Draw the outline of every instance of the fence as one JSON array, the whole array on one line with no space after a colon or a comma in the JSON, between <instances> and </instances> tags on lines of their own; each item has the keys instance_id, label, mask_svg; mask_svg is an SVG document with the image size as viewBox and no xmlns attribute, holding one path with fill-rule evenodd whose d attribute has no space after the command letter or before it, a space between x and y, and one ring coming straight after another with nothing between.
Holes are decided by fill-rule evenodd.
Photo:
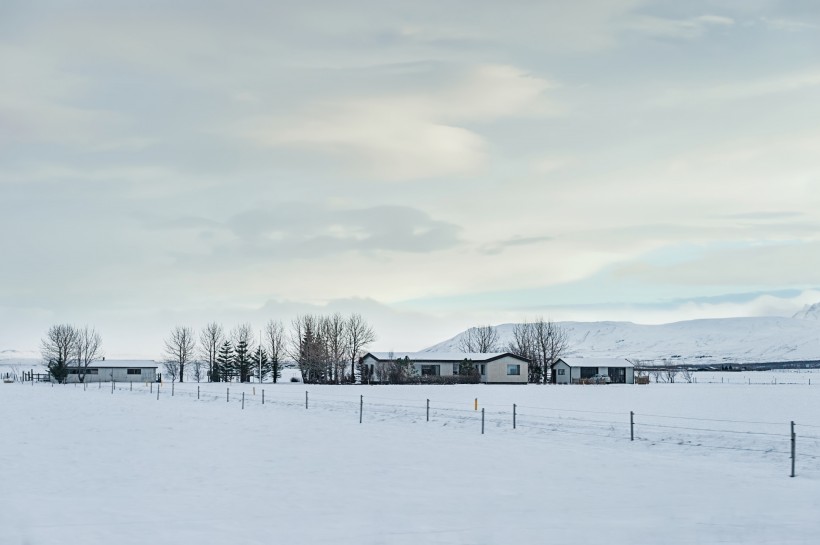
<instances>
[{"instance_id":1,"label":"fence","mask_svg":"<svg viewBox=\"0 0 820 545\"><path fill-rule=\"evenodd\" d=\"M537 436L561 434L572 436L584 436L599 441L637 442L649 446L661 445L680 448L742 453L789 466L789 476L794 477L799 469L820 470L820 424L694 417L653 413L602 411L514 403L504 405L480 402L477 398L468 402L437 399L357 394L336 394L299 389L284 385L266 390L260 385L231 384L223 390L212 383L205 388L191 384L176 389L174 384L146 383L112 383L110 393L149 394L158 401L168 398L239 405L241 411L247 407L262 409L286 408L347 414L362 424L375 420L383 421L390 420L408 423L431 422L462 429L473 429L478 433L527 433ZM84 391L101 389L80 385ZM62 389L73 386L57 385Z\"/></svg>"}]
</instances>

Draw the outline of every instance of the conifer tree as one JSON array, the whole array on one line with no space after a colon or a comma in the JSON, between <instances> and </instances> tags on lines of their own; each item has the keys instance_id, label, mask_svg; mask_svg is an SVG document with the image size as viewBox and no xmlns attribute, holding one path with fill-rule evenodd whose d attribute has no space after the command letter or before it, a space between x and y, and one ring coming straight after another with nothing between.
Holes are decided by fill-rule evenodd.
<instances>
[{"instance_id":1,"label":"conifer tree","mask_svg":"<svg viewBox=\"0 0 820 545\"><path fill-rule=\"evenodd\" d=\"M213 376L215 381L229 382L233 372L234 360L234 351L231 342L226 339L219 349L214 366Z\"/></svg>"}]
</instances>

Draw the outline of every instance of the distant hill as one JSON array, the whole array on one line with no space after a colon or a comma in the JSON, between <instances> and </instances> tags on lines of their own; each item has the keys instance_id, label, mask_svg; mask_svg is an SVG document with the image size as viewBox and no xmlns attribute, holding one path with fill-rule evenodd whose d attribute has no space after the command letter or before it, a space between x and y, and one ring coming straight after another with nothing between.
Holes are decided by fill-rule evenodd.
<instances>
[{"instance_id":1,"label":"distant hill","mask_svg":"<svg viewBox=\"0 0 820 545\"><path fill-rule=\"evenodd\" d=\"M820 303L798 313L806 316L801 318L765 317L691 320L659 325L642 325L629 322L558 322L568 333L570 351L567 355L586 357L623 357L631 359L688 363L711 363L734 362L742 363L808 360L820 360L820 320L807 318L820 314ZM424 352L457 351L461 334L425 349ZM500 348L504 348L512 339L513 324L505 324L494 327L498 331Z\"/></svg>"},{"instance_id":2,"label":"distant hill","mask_svg":"<svg viewBox=\"0 0 820 545\"><path fill-rule=\"evenodd\" d=\"M814 303L816 304L806 306L800 311L793 316L794 319L809 320L820 320L820 303Z\"/></svg>"}]
</instances>

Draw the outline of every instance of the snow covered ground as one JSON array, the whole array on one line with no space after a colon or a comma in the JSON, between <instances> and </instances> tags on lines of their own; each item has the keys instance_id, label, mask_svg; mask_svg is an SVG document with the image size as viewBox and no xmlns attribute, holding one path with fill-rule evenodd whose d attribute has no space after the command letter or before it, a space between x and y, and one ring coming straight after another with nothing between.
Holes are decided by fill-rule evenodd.
<instances>
[{"instance_id":1,"label":"snow covered ground","mask_svg":"<svg viewBox=\"0 0 820 545\"><path fill-rule=\"evenodd\" d=\"M99 385L0 384L3 441L0 448L0 544L264 544L272 543L413 544L523 544L562 543L651 544L754 543L807 544L820 542L820 373L811 385L735 382L589 386L445 386L319 387L292 383L256 385L192 384L163 385L157 400L156 385ZM797 478L789 478L789 423L797 421L798 445ZM635 442L629 441L629 411L635 411ZM516 404L517 429L512 429L512 403ZM485 409L485 434L481 434L481 408ZM363 398L363 423L359 424L360 394ZM426 399L430 399L430 422L426 418Z\"/></svg>"}]
</instances>

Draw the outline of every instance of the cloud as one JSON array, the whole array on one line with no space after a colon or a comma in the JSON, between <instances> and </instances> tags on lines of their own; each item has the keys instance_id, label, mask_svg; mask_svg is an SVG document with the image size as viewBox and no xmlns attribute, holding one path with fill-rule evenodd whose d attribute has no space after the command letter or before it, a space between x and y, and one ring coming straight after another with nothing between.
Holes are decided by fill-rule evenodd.
<instances>
[{"instance_id":1,"label":"cloud","mask_svg":"<svg viewBox=\"0 0 820 545\"><path fill-rule=\"evenodd\" d=\"M511 117L544 115L554 111L544 95L550 85L547 81L510 66L487 65L474 68L438 88L360 97L317 103L296 116L248 120L239 132L260 146L305 148L346 160L356 170L378 178L402 180L437 176L475 174L485 166L488 158L487 142L479 131L466 127Z\"/></svg>"},{"instance_id":2,"label":"cloud","mask_svg":"<svg viewBox=\"0 0 820 545\"><path fill-rule=\"evenodd\" d=\"M489 255L497 255L502 253L507 249L515 247L539 245L554 240L554 237L548 236L532 236L528 237L514 237L482 245L479 249L480 252Z\"/></svg>"},{"instance_id":3,"label":"cloud","mask_svg":"<svg viewBox=\"0 0 820 545\"><path fill-rule=\"evenodd\" d=\"M711 29L721 27L725 28L733 26L736 22L731 17L707 14L688 18L678 19L647 15L637 16L630 19L626 25L628 29L659 38L680 39L688 40L699 38Z\"/></svg>"}]
</instances>

